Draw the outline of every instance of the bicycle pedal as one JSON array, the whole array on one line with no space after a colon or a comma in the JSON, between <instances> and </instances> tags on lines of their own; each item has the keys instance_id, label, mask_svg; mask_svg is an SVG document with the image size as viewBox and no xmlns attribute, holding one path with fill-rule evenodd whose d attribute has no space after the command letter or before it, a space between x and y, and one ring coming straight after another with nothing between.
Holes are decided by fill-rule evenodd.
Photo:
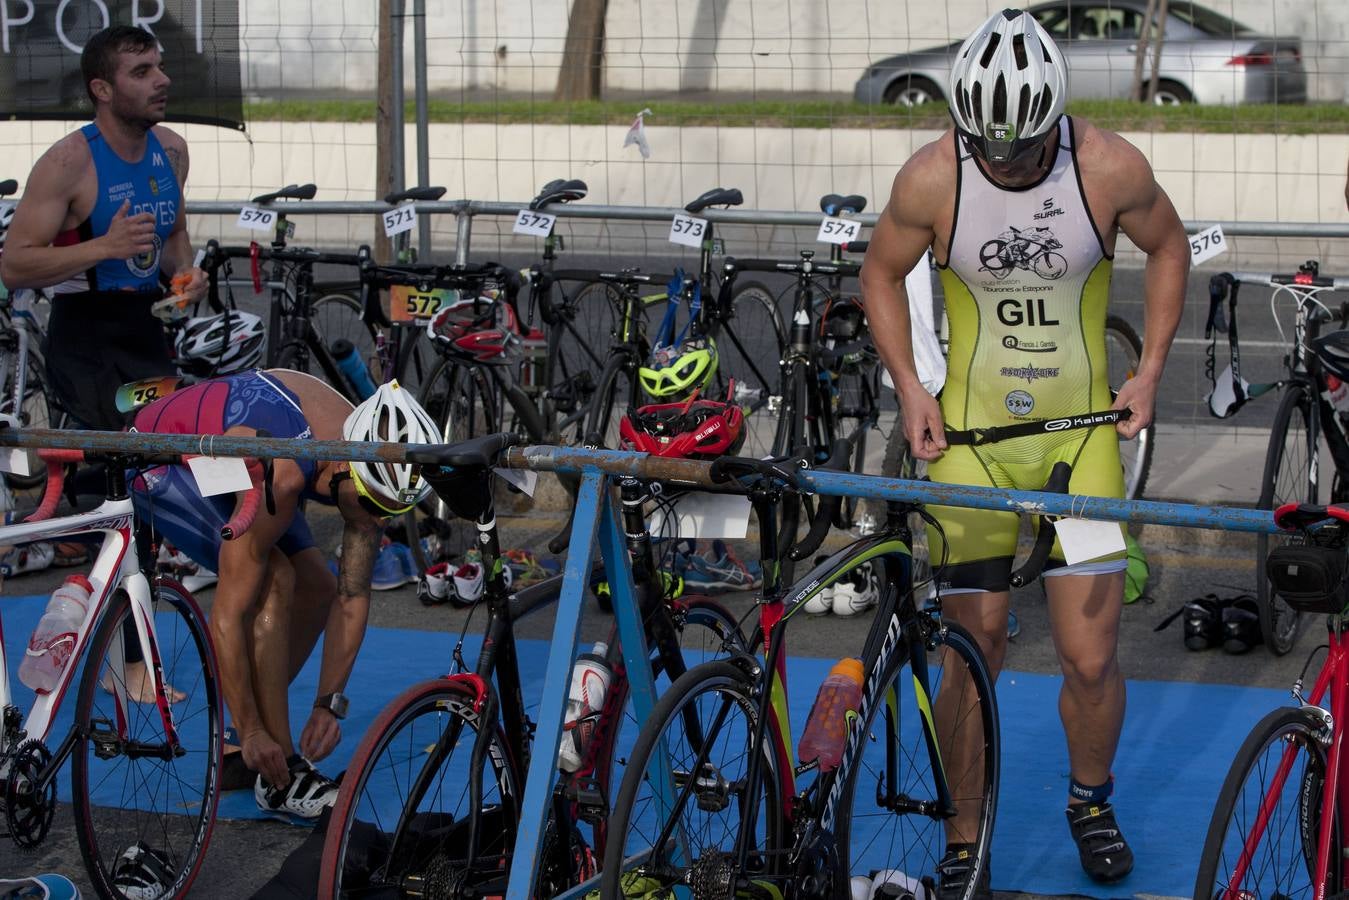
<instances>
[{"instance_id":1,"label":"bicycle pedal","mask_svg":"<svg viewBox=\"0 0 1349 900\"><path fill-rule=\"evenodd\" d=\"M95 755L103 761L121 756L122 748L121 740L112 722L106 719L92 719L86 736L92 743Z\"/></svg>"},{"instance_id":2,"label":"bicycle pedal","mask_svg":"<svg viewBox=\"0 0 1349 900\"><path fill-rule=\"evenodd\" d=\"M577 805L577 815L580 820L593 825L602 823L607 819L608 809L602 785L595 778L578 778L567 787L568 798Z\"/></svg>"}]
</instances>

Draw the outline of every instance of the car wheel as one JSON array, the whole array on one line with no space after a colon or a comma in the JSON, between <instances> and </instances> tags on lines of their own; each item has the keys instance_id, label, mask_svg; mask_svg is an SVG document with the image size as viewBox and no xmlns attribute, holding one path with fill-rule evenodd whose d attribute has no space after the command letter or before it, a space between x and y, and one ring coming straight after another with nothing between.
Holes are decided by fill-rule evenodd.
<instances>
[{"instance_id":1,"label":"car wheel","mask_svg":"<svg viewBox=\"0 0 1349 900\"><path fill-rule=\"evenodd\" d=\"M910 107L925 103L939 103L945 100L941 91L931 80L916 76L903 76L890 84L886 89L884 96L885 102Z\"/></svg>"},{"instance_id":2,"label":"car wheel","mask_svg":"<svg viewBox=\"0 0 1349 900\"><path fill-rule=\"evenodd\" d=\"M1158 106L1188 104L1194 101L1192 93L1184 86L1176 82L1167 80L1159 80L1153 102Z\"/></svg>"}]
</instances>

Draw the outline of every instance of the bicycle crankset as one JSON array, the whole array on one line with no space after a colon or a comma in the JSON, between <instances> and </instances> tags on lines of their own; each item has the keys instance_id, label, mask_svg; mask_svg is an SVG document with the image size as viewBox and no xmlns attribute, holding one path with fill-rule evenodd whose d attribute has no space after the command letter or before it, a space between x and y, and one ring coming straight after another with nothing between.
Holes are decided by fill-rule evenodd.
<instances>
[{"instance_id":1,"label":"bicycle crankset","mask_svg":"<svg viewBox=\"0 0 1349 900\"><path fill-rule=\"evenodd\" d=\"M4 785L4 802L5 820L9 836L16 846L24 850L33 850L43 842L51 826L56 806L56 794L55 779L50 780L44 790L37 790L37 785L41 774L52 760L52 754L40 740L30 739L20 744L9 758L8 775Z\"/></svg>"}]
</instances>

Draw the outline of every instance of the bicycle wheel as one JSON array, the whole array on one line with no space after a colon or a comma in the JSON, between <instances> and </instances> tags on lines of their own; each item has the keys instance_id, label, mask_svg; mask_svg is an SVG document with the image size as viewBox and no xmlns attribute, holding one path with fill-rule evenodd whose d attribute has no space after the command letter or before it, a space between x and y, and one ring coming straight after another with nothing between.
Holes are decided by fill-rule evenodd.
<instances>
[{"instance_id":1,"label":"bicycle wheel","mask_svg":"<svg viewBox=\"0 0 1349 900\"><path fill-rule=\"evenodd\" d=\"M1316 452L1312 437L1312 417L1316 415L1315 401L1301 383L1292 383L1285 390L1275 414L1266 455L1258 505L1262 509L1272 510L1287 502L1318 503L1318 490L1313 462ZM1302 617L1298 610L1290 606L1274 593L1266 577L1266 563L1270 549L1287 542L1290 538L1260 533L1257 537L1256 595L1258 600L1261 631L1266 646L1278 656L1287 653L1295 643Z\"/></svg>"},{"instance_id":2,"label":"bicycle wheel","mask_svg":"<svg viewBox=\"0 0 1349 900\"><path fill-rule=\"evenodd\" d=\"M769 398L778 392L780 377L780 362L784 352L786 333L776 299L770 290L760 282L752 281L737 285L730 301L729 317L720 329L716 339L719 360L716 382L703 393L707 398L720 400L726 397L730 380L735 381L735 399L745 413L746 437L741 454L763 458L770 453L774 434L774 421L768 410Z\"/></svg>"},{"instance_id":3,"label":"bicycle wheel","mask_svg":"<svg viewBox=\"0 0 1349 900\"><path fill-rule=\"evenodd\" d=\"M440 440L446 443L455 443L501 431L500 396L495 382L482 368L462 365L450 359L441 360L421 387L419 402L441 430ZM433 493L403 516L408 539L419 573L437 561L450 557L460 544L467 548L470 538L456 534L456 529L450 524L454 519L442 502ZM422 545L422 537L429 538L429 548Z\"/></svg>"},{"instance_id":4,"label":"bicycle wheel","mask_svg":"<svg viewBox=\"0 0 1349 900\"><path fill-rule=\"evenodd\" d=\"M595 283L582 286L569 297L562 297L556 305L558 320L545 326L549 329L549 351L544 380L555 409L564 416L575 416L577 410L587 410L595 391L596 384L618 334L618 318L622 300L620 294L607 284ZM574 425L566 429L566 439L580 444L588 416L583 414L576 417Z\"/></svg>"},{"instance_id":5,"label":"bicycle wheel","mask_svg":"<svg viewBox=\"0 0 1349 900\"><path fill-rule=\"evenodd\" d=\"M1032 269L1038 276L1047 280L1056 280L1066 272L1067 266L1066 258L1061 254L1054 251L1047 251L1034 259Z\"/></svg>"},{"instance_id":6,"label":"bicycle wheel","mask_svg":"<svg viewBox=\"0 0 1349 900\"><path fill-rule=\"evenodd\" d=\"M1269 713L1251 731L1238 752L1224 782L1208 830L1193 896L1197 898L1226 897L1314 897L1314 875L1323 783L1326 771L1325 724L1305 709L1282 708ZM1341 891L1341 867L1337 862L1340 828L1337 816L1326 884L1327 896Z\"/></svg>"},{"instance_id":7,"label":"bicycle wheel","mask_svg":"<svg viewBox=\"0 0 1349 900\"><path fill-rule=\"evenodd\" d=\"M833 391L835 406L833 413L837 438L847 438L851 446L849 465L854 473L865 474L870 433L876 426L879 404L879 372L876 363L864 363L855 366L849 365L834 376ZM858 524L859 512L865 501L855 496L843 497L837 526L848 530Z\"/></svg>"},{"instance_id":8,"label":"bicycle wheel","mask_svg":"<svg viewBox=\"0 0 1349 900\"><path fill-rule=\"evenodd\" d=\"M512 839L518 819L519 780L495 719L485 724L474 709L474 696L466 686L443 678L414 685L387 705L364 735L347 770L328 825L319 876L319 897L378 895L382 890L399 896L417 886L457 884L465 896L503 893ZM491 728L481 773L473 773L471 752L483 726ZM469 862L468 828L476 817L478 845L472 866ZM480 805L474 808L469 785L476 779L482 791ZM487 885L500 882L501 890L483 890Z\"/></svg>"},{"instance_id":9,"label":"bicycle wheel","mask_svg":"<svg viewBox=\"0 0 1349 900\"><path fill-rule=\"evenodd\" d=\"M1000 740L993 682L988 667L971 634L950 622L933 635L927 661L934 735L957 817L943 819L922 715L928 701L915 698L906 654L893 653L880 680L886 692L868 712L861 730L862 750L847 772L835 833L838 863L834 897L849 897L849 876L891 868L918 875L935 871L948 843L972 843L979 867L987 865L998 796ZM977 879L972 877L967 898L973 897Z\"/></svg>"},{"instance_id":10,"label":"bicycle wheel","mask_svg":"<svg viewBox=\"0 0 1349 900\"><path fill-rule=\"evenodd\" d=\"M897 416L888 438L881 473L884 477L914 480L927 480L927 462L916 458L910 452L910 447L903 429L902 412ZM911 535L912 584L915 590L924 591L931 586L932 570L927 538L926 524L916 512L908 514L907 519ZM876 515L884 522L889 518L888 501L875 500Z\"/></svg>"},{"instance_id":11,"label":"bicycle wheel","mask_svg":"<svg viewBox=\"0 0 1349 900\"><path fill-rule=\"evenodd\" d=\"M359 300L347 294L338 292L323 295L312 302L310 314L311 323L321 343L330 350L338 340L346 340L353 345L358 357L365 365L374 384L378 385L384 381L378 362L374 329L362 320L363 311ZM415 390L417 386L409 383L405 386Z\"/></svg>"},{"instance_id":12,"label":"bicycle wheel","mask_svg":"<svg viewBox=\"0 0 1349 900\"><path fill-rule=\"evenodd\" d=\"M1109 315L1106 320L1105 332L1108 375L1112 396L1118 393L1123 384L1136 374L1141 357L1142 343L1136 332L1128 322L1117 316ZM1121 461L1124 469L1125 499L1141 499L1145 490L1153 456L1156 424L1154 420L1133 439L1120 442Z\"/></svg>"},{"instance_id":13,"label":"bicycle wheel","mask_svg":"<svg viewBox=\"0 0 1349 900\"><path fill-rule=\"evenodd\" d=\"M24 394L19 412L20 424L25 427L46 429L55 427L59 414L53 405L54 394L48 389L44 369L40 359L32 354L30 349L27 361ZM46 469L36 450L26 450L28 474L5 473L3 477L13 490L30 490L44 484L46 479ZM12 397L4 397L0 408L0 412L10 412Z\"/></svg>"},{"instance_id":14,"label":"bicycle wheel","mask_svg":"<svg viewBox=\"0 0 1349 900\"><path fill-rule=\"evenodd\" d=\"M610 357L599 377L589 413L585 430L585 442L606 449L620 449L620 421L632 405L642 402L636 380L637 362L627 353L620 352Z\"/></svg>"},{"instance_id":15,"label":"bicycle wheel","mask_svg":"<svg viewBox=\"0 0 1349 900\"><path fill-rule=\"evenodd\" d=\"M624 836L606 845L600 894L602 900L613 900L638 893L648 896L672 896L675 885L700 884L694 896L733 896L730 881L740 874L763 879L778 878L786 863L782 850L786 839L777 770L770 747L755 748L753 742L758 716L754 682L738 665L716 660L689 670L659 699L630 756L608 825L608 834ZM752 797L757 816L745 871L737 871L736 843L742 815ZM761 753L761 776L754 785L746 784L749 760ZM662 785L673 788L674 796L661 801ZM661 831L669 830L669 838L657 846ZM692 733L691 721L701 733Z\"/></svg>"},{"instance_id":16,"label":"bicycle wheel","mask_svg":"<svg viewBox=\"0 0 1349 900\"><path fill-rule=\"evenodd\" d=\"M135 696L144 689L141 679L145 667L123 666L123 626L130 615L130 598L118 590L96 628L80 682L75 730L87 738L76 741L72 754L72 787L77 834L89 875L101 896L133 900L148 896L171 898L187 896L204 856L215 819L222 753L223 711L218 690L218 675L205 618L189 593L174 582L160 581L154 587L154 627L164 683L184 696L170 706L180 746L168 746L160 710L151 692L145 702L119 702L118 695ZM127 868L152 876L156 887L128 880ZM129 861L148 856L156 862L138 867Z\"/></svg>"}]
</instances>

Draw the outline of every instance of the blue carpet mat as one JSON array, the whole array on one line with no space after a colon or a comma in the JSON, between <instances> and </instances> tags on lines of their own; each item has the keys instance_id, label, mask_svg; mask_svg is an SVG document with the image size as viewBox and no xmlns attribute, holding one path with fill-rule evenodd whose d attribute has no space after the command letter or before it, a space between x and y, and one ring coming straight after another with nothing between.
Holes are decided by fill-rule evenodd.
<instances>
[{"instance_id":1,"label":"blue carpet mat","mask_svg":"<svg viewBox=\"0 0 1349 900\"><path fill-rule=\"evenodd\" d=\"M1287 703L1287 691L1229 686L1140 681L1129 683L1129 710L1115 767L1119 816L1139 862L1127 880L1104 889L1082 875L1063 815L1068 777L1067 756L1056 708L1060 678L1005 671L998 686L1003 742L1002 785L992 861L994 889L1046 894L1079 894L1095 897L1129 897L1141 894L1181 897L1190 895L1207 823L1228 765L1249 728L1273 707ZM327 773L342 771L362 733L387 701L413 682L448 670L453 637L449 634L372 628L368 633L349 686L352 707L339 748L321 767ZM46 597L6 598L2 604L7 658L17 661L45 605ZM801 729L818 685L834 661L794 657L791 663L794 688L791 711L795 729ZM318 653L294 683L292 720L297 738L316 690ZM546 641L522 642L522 666L527 698L539 690L547 654ZM229 818L261 818L249 790L222 796L219 815ZM17 662L11 666L11 682L19 708L27 709L33 696L17 679ZM71 693L54 733L59 738L69 728L75 705ZM466 658L476 658L477 638L469 638ZM62 799L69 800L69 778L59 781Z\"/></svg>"}]
</instances>

